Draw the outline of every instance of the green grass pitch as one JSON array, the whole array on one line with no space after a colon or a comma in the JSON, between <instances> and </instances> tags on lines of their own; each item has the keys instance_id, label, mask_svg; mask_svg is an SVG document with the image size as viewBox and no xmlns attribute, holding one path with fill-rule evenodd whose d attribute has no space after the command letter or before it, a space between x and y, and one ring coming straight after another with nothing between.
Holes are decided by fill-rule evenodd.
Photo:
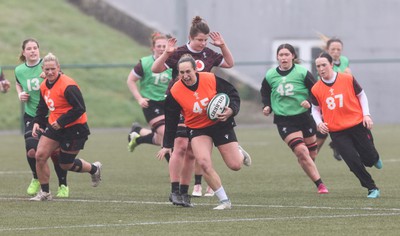
<instances>
[{"instance_id":1,"label":"green grass pitch","mask_svg":"<svg viewBox=\"0 0 400 236\"><path fill-rule=\"evenodd\" d=\"M398 181L400 161L398 145L400 126L376 126L373 131L377 147L381 155L384 165L382 171L372 168L368 169L381 190L381 199L366 199L367 191L361 187L358 181L348 169L344 162L335 160L328 146L324 146L316 162L323 179L331 193L324 195L318 195L315 187L302 170L288 147L280 139L274 126L243 127L239 126L236 130L241 145L252 155L253 165L236 172L229 170L222 161L217 150L213 150L213 161L233 206L232 210L220 211L211 210L218 204L217 198L191 198L196 207L186 208L174 206L168 202L170 187L166 161L158 161L155 156L159 148L154 146L144 145L138 146L132 154L127 151L127 129L107 130L94 129L85 148L78 156L92 162L98 160L103 163L103 180L99 187L93 188L90 184L90 175L69 172L68 181L70 189L70 199L56 199L51 202L29 202L26 189L31 177L24 155L23 136L17 133L0 133L1 144L0 187L0 235L214 235L398 235L400 228L400 190ZM55 194L57 186L55 174L51 169L51 191ZM207 185L203 181L203 189Z\"/></svg>"}]
</instances>

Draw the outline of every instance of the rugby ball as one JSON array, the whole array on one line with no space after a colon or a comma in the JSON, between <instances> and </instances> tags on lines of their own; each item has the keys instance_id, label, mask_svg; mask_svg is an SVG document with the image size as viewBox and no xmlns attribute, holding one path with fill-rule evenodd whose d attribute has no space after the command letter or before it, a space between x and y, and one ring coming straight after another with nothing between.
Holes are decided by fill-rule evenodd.
<instances>
[{"instance_id":1,"label":"rugby ball","mask_svg":"<svg viewBox=\"0 0 400 236\"><path fill-rule=\"evenodd\" d=\"M224 111L226 106L229 106L230 100L227 94L223 93L218 93L211 99L207 107L207 115L210 120L215 121L217 120L219 114L220 115Z\"/></svg>"}]
</instances>

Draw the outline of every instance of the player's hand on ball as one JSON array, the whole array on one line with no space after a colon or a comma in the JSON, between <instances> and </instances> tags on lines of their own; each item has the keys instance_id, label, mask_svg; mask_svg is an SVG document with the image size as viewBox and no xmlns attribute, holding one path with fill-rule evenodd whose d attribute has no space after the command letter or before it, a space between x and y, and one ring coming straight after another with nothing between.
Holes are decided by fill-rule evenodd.
<instances>
[{"instance_id":1,"label":"player's hand on ball","mask_svg":"<svg viewBox=\"0 0 400 236\"><path fill-rule=\"evenodd\" d=\"M233 113L233 111L230 107L226 106L224 110L221 114L218 115L218 120L222 121L223 122L227 120Z\"/></svg>"}]
</instances>

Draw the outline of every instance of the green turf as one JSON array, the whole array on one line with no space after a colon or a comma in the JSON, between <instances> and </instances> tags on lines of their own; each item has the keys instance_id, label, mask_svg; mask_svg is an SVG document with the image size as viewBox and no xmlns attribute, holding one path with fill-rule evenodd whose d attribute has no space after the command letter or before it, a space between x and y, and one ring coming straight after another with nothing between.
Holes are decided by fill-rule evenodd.
<instances>
[{"instance_id":1,"label":"green turf","mask_svg":"<svg viewBox=\"0 0 400 236\"><path fill-rule=\"evenodd\" d=\"M237 173L227 169L215 149L213 159L215 166L221 177L223 185L232 201L234 209L225 211L212 210L218 203L217 198L192 198L195 208L184 208L171 205L167 200L170 188L166 161L157 161L155 154L160 148L154 146L144 145L138 146L132 154L127 152L126 130L93 130L85 149L79 156L89 161L100 160L103 164L103 181L98 188L91 188L90 177L85 174L69 173L70 198L66 200L57 199L51 202L29 202L25 192L31 177L24 156L22 135L13 133L1 134L0 199L0 235L199 235L398 235L400 216L400 189L397 181L400 162L397 143L400 126L376 126L374 132L376 144L382 157L384 166L382 170L372 168L368 169L383 193L380 199L366 199L367 192L350 172L343 161L336 161L328 147L323 148L317 160L317 165L324 181L331 192L327 195L317 195L315 187L300 168L288 147L280 140L275 127L271 126L259 127L243 127L239 125L237 132L241 145L252 155L253 165L249 168L245 167ZM51 175L51 190L54 194L57 186L55 175L52 170Z\"/></svg>"}]
</instances>

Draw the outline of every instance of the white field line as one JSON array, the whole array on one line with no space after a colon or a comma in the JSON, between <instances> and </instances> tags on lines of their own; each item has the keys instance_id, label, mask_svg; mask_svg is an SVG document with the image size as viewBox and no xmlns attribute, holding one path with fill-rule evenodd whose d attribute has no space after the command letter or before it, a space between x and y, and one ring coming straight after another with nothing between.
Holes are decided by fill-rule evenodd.
<instances>
[{"instance_id":1,"label":"white field line","mask_svg":"<svg viewBox=\"0 0 400 236\"><path fill-rule=\"evenodd\" d=\"M21 174L30 174L33 172L29 171L0 171L0 175L6 175Z\"/></svg>"},{"instance_id":2,"label":"white field line","mask_svg":"<svg viewBox=\"0 0 400 236\"><path fill-rule=\"evenodd\" d=\"M0 232L28 231L45 230L65 229L84 228L100 228L131 227L138 226L157 225L190 224L206 224L215 223L238 222L244 222L267 221L279 221L302 220L322 219L345 218L374 217L400 216L400 213L378 213L374 214L357 214L341 215L319 216L297 216L283 217L247 218L242 218L220 219L199 220L187 221L170 221L164 222L156 221L142 222L118 224L89 224L79 225L57 226L40 227L12 228L0 228Z\"/></svg>"},{"instance_id":3,"label":"white field line","mask_svg":"<svg viewBox=\"0 0 400 236\"><path fill-rule=\"evenodd\" d=\"M359 214L344 214L324 216L300 216L280 217L250 218L213 219L207 220L179 221L162 222L156 221L113 224L89 224L77 225L59 226L37 227L4 228L0 228L0 232L30 231L62 229L85 228L100 228L123 227L130 227L152 225L191 224L202 224L232 222L245 222L268 221L300 220L319 219L347 218L370 217L400 216L400 208L361 208L339 207L302 206L267 205L234 204L233 208L239 207L274 208L288 208L311 209L347 210L361 210L366 211L369 213ZM56 202L81 202L88 203L117 204L135 204L170 205L170 202L156 202L134 201L110 200L95 200L73 199L55 199ZM0 201L28 201L30 198L14 198L0 197ZM211 205L213 206L216 204L195 204L199 206L207 206ZM385 213L372 213L377 211L388 211Z\"/></svg>"},{"instance_id":4,"label":"white field line","mask_svg":"<svg viewBox=\"0 0 400 236\"><path fill-rule=\"evenodd\" d=\"M31 174L31 171L1 171L0 169L0 175L6 175L23 174ZM400 162L400 159L383 159L383 163L393 163ZM251 144L250 145L251 147Z\"/></svg>"},{"instance_id":5,"label":"white field line","mask_svg":"<svg viewBox=\"0 0 400 236\"><path fill-rule=\"evenodd\" d=\"M338 207L316 206L299 206L291 205L293 206L287 205L289 206L281 205L272 205L250 204L232 204L233 208L240 207L246 207L246 208L250 207L259 208L288 208L309 209L313 209L320 210L318 209L329 210L353 210L376 211L387 211L400 212L400 208L381 208L365 207L361 208L343 207ZM147 205L145 204L154 205L171 205L171 202L160 202L142 201L120 200L97 200L75 199L53 199L52 202L74 202L91 203L114 204L130 204ZM0 201L29 201L29 197L24 198L8 197L0 197ZM205 203L195 203L194 206L214 206L217 204Z\"/></svg>"},{"instance_id":6,"label":"white field line","mask_svg":"<svg viewBox=\"0 0 400 236\"><path fill-rule=\"evenodd\" d=\"M400 159L382 159L383 162L386 163L400 162Z\"/></svg>"}]
</instances>

